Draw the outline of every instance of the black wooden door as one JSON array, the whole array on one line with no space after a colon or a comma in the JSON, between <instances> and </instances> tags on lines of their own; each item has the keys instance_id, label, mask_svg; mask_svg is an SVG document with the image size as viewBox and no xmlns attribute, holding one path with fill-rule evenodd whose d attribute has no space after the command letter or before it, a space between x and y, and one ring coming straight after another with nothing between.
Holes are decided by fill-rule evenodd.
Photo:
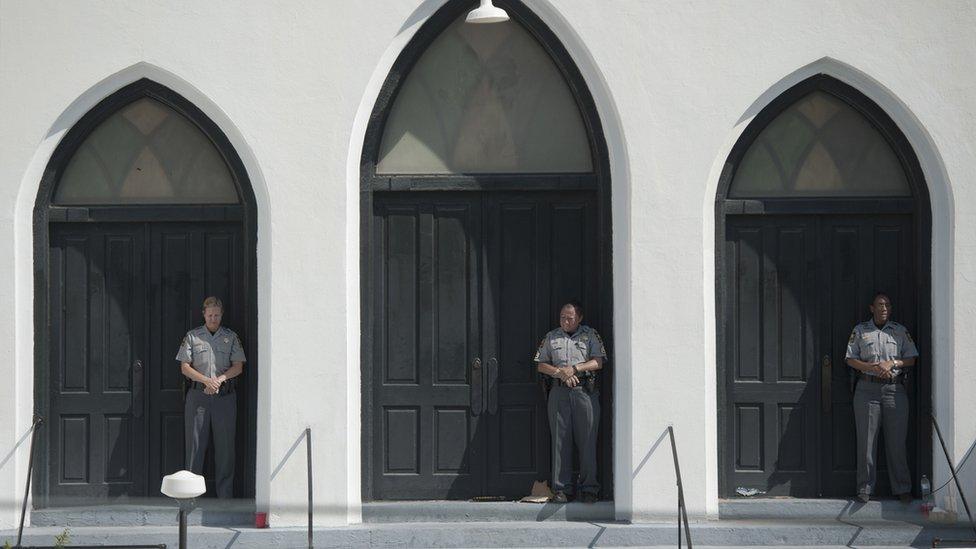
<instances>
[{"instance_id":1,"label":"black wooden door","mask_svg":"<svg viewBox=\"0 0 976 549\"><path fill-rule=\"evenodd\" d=\"M479 418L484 405L483 371L485 367L481 344L480 286L482 213L480 196L473 194L418 193L377 195L374 207L373 275L376 285L373 339L374 349L372 468L375 490L386 499L464 499L484 491L485 433Z\"/></svg>"},{"instance_id":2,"label":"black wooden door","mask_svg":"<svg viewBox=\"0 0 976 549\"><path fill-rule=\"evenodd\" d=\"M49 488L53 504L70 503L79 498L110 499L114 497L158 496L161 477L184 468L183 407L183 380L174 358L185 331L202 323L200 304L206 295L220 295L225 303L224 324L238 332L243 341L247 341L241 225L209 223L167 223L97 224L52 224L50 254L51 377L50 382L51 415ZM237 470L245 472L249 439L245 412L250 397L243 377L238 383ZM235 476L236 493L243 493L244 473ZM204 474L212 485L212 464Z\"/></svg>"},{"instance_id":3,"label":"black wooden door","mask_svg":"<svg viewBox=\"0 0 976 549\"><path fill-rule=\"evenodd\" d=\"M844 361L847 340L853 325L867 318L867 305L875 290L889 291L898 309L893 317L913 330L915 323L914 259L910 216L737 216L726 218L726 269L723 311L727 324L725 373L726 493L732 495L737 487L756 488L771 494L804 497L853 495L855 489L856 445L852 405L852 374ZM885 494L887 479L880 481L879 493ZM914 413L909 440L914 441Z\"/></svg>"},{"instance_id":4,"label":"black wooden door","mask_svg":"<svg viewBox=\"0 0 976 549\"><path fill-rule=\"evenodd\" d=\"M854 493L856 481L856 455L853 450L856 440L852 402L853 370L845 366L844 357L849 336L854 325L867 319L871 315L866 307L876 291L887 291L894 307L892 319L907 327L912 335L917 333L916 283L912 217L905 215L884 216L848 216L826 217L821 220L820 257L824 258L823 284L820 302L822 320L821 324L820 355L822 379L830 380L821 384L824 413L821 430L822 496L846 497ZM909 426L907 453L911 470L916 471L916 430L917 376L909 375L907 387L912 405ZM882 432L878 442L878 482L875 492L883 496L890 492Z\"/></svg>"},{"instance_id":5,"label":"black wooden door","mask_svg":"<svg viewBox=\"0 0 976 549\"><path fill-rule=\"evenodd\" d=\"M200 309L203 298L212 295L219 296L225 305L222 324L234 330L244 343L249 340L247 329L243 245L240 225L219 223L153 223L148 228L150 250L148 286L150 304L149 373L147 379L149 395L148 427L149 433L148 475L151 495L157 495L162 477L184 468L184 432L183 413L184 379L174 358L178 347L187 330L203 324ZM250 438L246 412L251 396L247 388L246 371L236 382L238 412L236 432L235 494L244 494L246 463ZM214 494L212 451L207 457L204 474L210 494Z\"/></svg>"},{"instance_id":6,"label":"black wooden door","mask_svg":"<svg viewBox=\"0 0 976 549\"><path fill-rule=\"evenodd\" d=\"M592 193L415 192L374 194L372 275L377 293L374 297L371 464L375 499L465 499L477 496L523 496L535 480L548 478L550 466L548 424L532 358L540 338L556 324L556 306L573 297L594 305L587 318L599 318L596 294L596 223Z\"/></svg>"},{"instance_id":7,"label":"black wooden door","mask_svg":"<svg viewBox=\"0 0 976 549\"><path fill-rule=\"evenodd\" d=\"M117 496L141 496L146 494L146 401L145 248L144 231L142 225L114 225L52 226L50 253L50 363L49 474L51 495L63 502L84 503L91 499L105 499Z\"/></svg>"}]
</instances>

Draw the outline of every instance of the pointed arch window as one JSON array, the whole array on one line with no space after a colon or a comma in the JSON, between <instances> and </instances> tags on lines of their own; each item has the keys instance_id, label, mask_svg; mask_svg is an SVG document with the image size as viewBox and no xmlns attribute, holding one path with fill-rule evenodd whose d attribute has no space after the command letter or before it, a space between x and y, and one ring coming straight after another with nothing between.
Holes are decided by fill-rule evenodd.
<instances>
[{"instance_id":1,"label":"pointed arch window","mask_svg":"<svg viewBox=\"0 0 976 549\"><path fill-rule=\"evenodd\" d=\"M761 131L745 153L732 181L729 196L733 198L838 197L906 197L912 195L906 172L890 144L870 121L851 106L834 95L819 90L806 95L779 114Z\"/></svg>"},{"instance_id":2,"label":"pointed arch window","mask_svg":"<svg viewBox=\"0 0 976 549\"><path fill-rule=\"evenodd\" d=\"M68 163L58 182L53 203L60 205L190 204L236 204L240 201L230 169L213 143L196 125L168 105L148 97L143 97L118 110L101 123L85 138Z\"/></svg>"},{"instance_id":3,"label":"pointed arch window","mask_svg":"<svg viewBox=\"0 0 976 549\"><path fill-rule=\"evenodd\" d=\"M573 93L549 54L527 30L515 21L485 25L465 24L463 13L433 41L408 74L397 95L384 128L376 168L377 174L574 173L590 173L593 169L588 134Z\"/></svg>"}]
</instances>

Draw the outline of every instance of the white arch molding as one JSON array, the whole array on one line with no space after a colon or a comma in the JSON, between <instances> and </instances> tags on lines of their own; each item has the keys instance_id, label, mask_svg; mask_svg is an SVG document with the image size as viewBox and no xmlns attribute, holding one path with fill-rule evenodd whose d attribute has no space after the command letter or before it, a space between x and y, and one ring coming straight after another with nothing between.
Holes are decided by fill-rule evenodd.
<instances>
[{"instance_id":1,"label":"white arch molding","mask_svg":"<svg viewBox=\"0 0 976 549\"><path fill-rule=\"evenodd\" d=\"M784 92L800 82L819 74L828 75L855 88L877 104L895 123L909 142L920 163L929 194L932 224L931 243L931 290L932 400L933 410L948 438L947 442L953 453L953 359L954 353L952 328L953 308L953 285L954 211L951 185L941 155L926 128L909 107L884 85L859 69L830 57L823 57L794 71L773 84L746 108L715 157L709 173L702 206L703 290L704 338L703 345L706 363L705 389L707 394L706 429L708 433L706 458L707 496L707 513L713 517L718 515L718 462L717 387L715 240L715 200L721 175L732 148L755 116ZM936 479L947 479L949 475L938 441L933 439L933 472Z\"/></svg>"},{"instance_id":2,"label":"white arch molding","mask_svg":"<svg viewBox=\"0 0 976 549\"><path fill-rule=\"evenodd\" d=\"M108 76L91 86L65 107L49 127L30 160L21 180L14 213L15 259L15 347L14 352L16 425L30 425L34 407L34 301L35 295L33 265L34 246L33 211L42 176L55 150L68 131L87 113L101 101L126 86L143 79L154 81L180 94L202 111L220 128L238 154L248 175L257 208L257 304L260 314L257 333L258 362L269 379L271 372L271 344L269 327L271 323L271 251L270 197L265 179L253 151L240 131L221 108L203 92L191 83L160 67L146 62L139 62ZM256 473L255 499L258 510L267 510L269 503L270 449L269 390L267 382L257 386ZM20 453L16 464L15 485L22 487L27 479L27 451ZM18 500L23 496L10 494L10 501Z\"/></svg>"},{"instance_id":3,"label":"white arch molding","mask_svg":"<svg viewBox=\"0 0 976 549\"><path fill-rule=\"evenodd\" d=\"M597 109L608 151L611 183L613 287L614 363L614 494L615 512L617 520L630 520L633 504L631 474L633 470L632 447L633 404L631 359L632 331L630 254L631 232L631 179L628 147L618 109L605 76L574 27L562 16L554 0L535 0L526 4L561 42L580 72ZM380 58L370 77L355 116L346 163L346 301L346 322L351 334L347 342L347 409L348 519L350 523L361 522L361 435L360 262L360 209L361 157L369 119L382 87L396 60L422 24L450 0L426 0L409 15Z\"/></svg>"}]
</instances>

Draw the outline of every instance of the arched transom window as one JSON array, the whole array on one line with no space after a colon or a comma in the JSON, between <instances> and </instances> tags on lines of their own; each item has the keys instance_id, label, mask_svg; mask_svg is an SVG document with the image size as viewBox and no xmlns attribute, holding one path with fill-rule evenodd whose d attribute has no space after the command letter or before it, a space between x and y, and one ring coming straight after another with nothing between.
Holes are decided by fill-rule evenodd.
<instances>
[{"instance_id":1,"label":"arched transom window","mask_svg":"<svg viewBox=\"0 0 976 549\"><path fill-rule=\"evenodd\" d=\"M199 128L172 108L154 99L146 97L130 103L107 118L90 133L74 154L58 182L54 203L60 205L186 204L234 204L240 201L230 170L215 146Z\"/></svg>"},{"instance_id":2,"label":"arched transom window","mask_svg":"<svg viewBox=\"0 0 976 549\"><path fill-rule=\"evenodd\" d=\"M573 94L550 56L529 32L516 21L486 25L466 24L462 15L437 37L410 71L399 91L385 125L376 168L378 174L570 173L592 172L592 163L586 128Z\"/></svg>"},{"instance_id":3,"label":"arched transom window","mask_svg":"<svg viewBox=\"0 0 976 549\"><path fill-rule=\"evenodd\" d=\"M736 171L730 190L730 198L787 197L826 197L911 196L911 190L904 170L890 144L868 119L842 100L822 91L814 91L791 105L770 122L758 135L748 149Z\"/></svg>"}]
</instances>

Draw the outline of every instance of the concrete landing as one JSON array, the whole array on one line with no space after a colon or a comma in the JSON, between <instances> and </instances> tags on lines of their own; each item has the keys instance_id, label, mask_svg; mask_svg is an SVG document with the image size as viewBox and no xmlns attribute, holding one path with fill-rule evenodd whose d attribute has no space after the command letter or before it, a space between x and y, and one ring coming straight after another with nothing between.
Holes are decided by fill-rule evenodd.
<instances>
[{"instance_id":1,"label":"concrete landing","mask_svg":"<svg viewBox=\"0 0 976 549\"><path fill-rule=\"evenodd\" d=\"M317 528L314 533L314 547L586 547L675 546L677 542L677 527L676 523L632 524L589 522L545 522L477 522L364 524L332 528ZM888 521L867 521L859 523L841 523L834 521L771 521L724 520L695 522L691 526L693 544L704 547L729 546L761 546L798 547L802 546L891 547L930 547L935 537L957 539L967 537L971 532L960 528L934 527ZM265 529L192 526L189 531L190 546L197 548L241 548L306 547L306 532L299 528L279 528ZM70 530L70 544L77 545L120 544L165 544L169 547L177 547L177 529L175 524L169 527L77 527ZM25 545L50 545L62 529L57 527L35 527L25 531ZM16 531L0 531L0 541L15 541Z\"/></svg>"},{"instance_id":2,"label":"concrete landing","mask_svg":"<svg viewBox=\"0 0 976 549\"><path fill-rule=\"evenodd\" d=\"M433 522L528 522L553 521L583 521L614 522L614 502L599 502L592 504L585 504L572 502L567 504L536 504L513 502L422 501L421 501L397 502L364 502L362 514L364 523Z\"/></svg>"},{"instance_id":3,"label":"concrete landing","mask_svg":"<svg viewBox=\"0 0 976 549\"><path fill-rule=\"evenodd\" d=\"M80 506L38 509L30 512L31 526L72 527L88 526L125 527L154 526L167 526L175 524L178 508L174 502L162 499L155 499L141 504L131 503L84 507ZM223 501L212 499L202 499L188 517L188 524L211 526L233 526L244 527L253 526L255 509L254 502L250 500L239 500Z\"/></svg>"}]
</instances>

